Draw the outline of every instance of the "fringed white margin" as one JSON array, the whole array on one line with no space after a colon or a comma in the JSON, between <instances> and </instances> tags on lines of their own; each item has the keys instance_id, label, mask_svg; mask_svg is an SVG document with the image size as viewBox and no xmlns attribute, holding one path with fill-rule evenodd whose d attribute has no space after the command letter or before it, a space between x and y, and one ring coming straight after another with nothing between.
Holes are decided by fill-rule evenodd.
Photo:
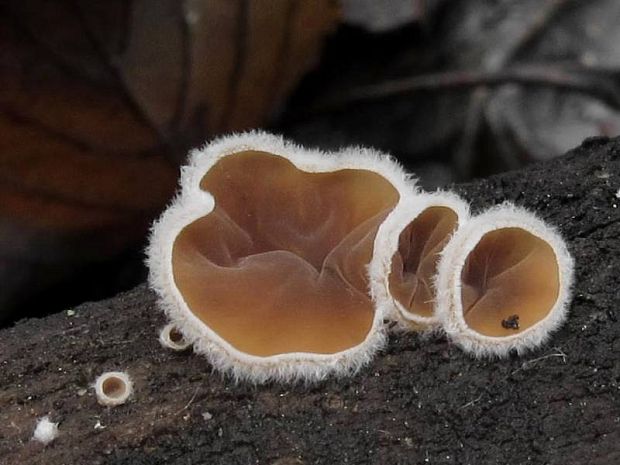
<instances>
[{"instance_id":1,"label":"fringed white margin","mask_svg":"<svg viewBox=\"0 0 620 465\"><path fill-rule=\"evenodd\" d=\"M392 296L389 287L389 278L391 271L393 256L398 251L400 233L412 222L427 209L433 207L445 207L454 211L458 218L457 229L463 226L468 220L470 215L468 203L454 193L447 191L439 191L431 193L419 193L406 202L389 218L382 224L380 233L375 247L377 251L369 268L369 272L371 279L371 293L376 304L384 309L388 318L396 323L393 329L399 331L433 331L439 328L440 322L436 315L429 317L414 314L403 307L401 303Z\"/></svg>"},{"instance_id":2,"label":"fringed white margin","mask_svg":"<svg viewBox=\"0 0 620 465\"><path fill-rule=\"evenodd\" d=\"M106 406L117 406L123 404L128 401L133 394L133 382L127 373L123 372L114 371L112 372L106 372L100 375L96 380L94 384L95 393L99 404ZM116 379L123 385L124 389L120 395L116 396L111 396L106 393L104 387L104 383L111 379Z\"/></svg>"},{"instance_id":3,"label":"fringed white margin","mask_svg":"<svg viewBox=\"0 0 620 465\"><path fill-rule=\"evenodd\" d=\"M45 445L47 445L55 440L58 435L58 424L51 421L48 416L44 416L38 420L33 434L32 440L40 442Z\"/></svg>"},{"instance_id":4,"label":"fringed white margin","mask_svg":"<svg viewBox=\"0 0 620 465\"><path fill-rule=\"evenodd\" d=\"M552 332L558 329L567 317L571 297L574 269L574 262L560 234L552 227L527 210L505 202L472 219L455 234L444 250L439 264L436 285L438 291L436 313L448 337L463 349L477 357L494 356L504 357L514 350L521 354L539 346L547 340ZM461 272L467 257L486 233L497 229L514 227L525 230L547 242L552 248L556 256L559 270L559 294L556 302L546 317L526 330L514 335L493 337L481 334L471 329L464 320L461 297Z\"/></svg>"},{"instance_id":5,"label":"fringed white margin","mask_svg":"<svg viewBox=\"0 0 620 465\"><path fill-rule=\"evenodd\" d=\"M372 325L364 341L355 347L334 354L290 353L264 357L251 355L238 350L195 316L187 305L174 282L172 266L172 250L175 239L184 227L211 212L214 207L214 197L200 188L200 181L216 162L226 156L248 150L263 151L286 158L299 169L308 172L330 172L345 169L367 170L379 174L394 186L401 196L398 205L389 215L394 215L402 204L415 194L415 180L403 170L397 162L388 156L371 149L352 147L332 153L303 148L279 137L262 132L248 132L219 138L199 149L191 152L188 165L182 168L179 193L168 208L153 225L147 253L147 264L149 268L149 284L158 294L160 304L167 316L188 341L193 343L195 351L206 356L215 369L229 374L236 380L247 380L257 383L263 383L271 380L292 382L301 381L318 381L331 374L340 375L353 374L368 363L376 352L384 346L386 338L383 322L386 308L381 305L377 305ZM379 238L378 233L375 242L375 252Z\"/></svg>"}]
</instances>

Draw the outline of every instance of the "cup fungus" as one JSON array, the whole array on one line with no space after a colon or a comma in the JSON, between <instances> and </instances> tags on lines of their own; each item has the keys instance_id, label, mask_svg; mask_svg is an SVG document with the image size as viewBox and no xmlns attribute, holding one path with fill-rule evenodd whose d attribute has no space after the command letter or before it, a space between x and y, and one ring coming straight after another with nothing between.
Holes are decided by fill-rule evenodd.
<instances>
[{"instance_id":1,"label":"cup fungus","mask_svg":"<svg viewBox=\"0 0 620 465\"><path fill-rule=\"evenodd\" d=\"M164 347L177 351L183 351L187 349L191 344L177 328L174 324L170 323L165 326L161 329L159 338L160 342Z\"/></svg>"},{"instance_id":2,"label":"cup fungus","mask_svg":"<svg viewBox=\"0 0 620 465\"><path fill-rule=\"evenodd\" d=\"M382 274L372 268L386 262L375 245L385 220L416 197L413 181L389 158L366 149L348 149L332 154L303 149L274 136L254 132L222 138L191 154L189 165L182 169L180 194L154 225L148 251L149 279L170 319L187 339L193 341L195 350L206 355L216 368L258 382L269 380L319 379L330 373L349 373L366 363L384 341L384 307L374 305L369 295L370 281Z\"/></svg>"},{"instance_id":3,"label":"cup fungus","mask_svg":"<svg viewBox=\"0 0 620 465\"><path fill-rule=\"evenodd\" d=\"M444 250L438 267L437 284L438 294L436 311L448 336L465 350L478 356L489 355L503 356L514 349L521 353L542 343L566 318L573 276L573 261L560 235L533 214L509 204L502 204L472 219L457 231Z\"/></svg>"},{"instance_id":4,"label":"cup fungus","mask_svg":"<svg viewBox=\"0 0 620 465\"><path fill-rule=\"evenodd\" d=\"M469 218L469 208L466 202L454 194L447 192L437 192L430 194L420 193L411 201L405 205L382 226L386 229L386 233L381 235L382 244L376 245L386 252L382 256L388 260L380 276L372 281L378 285L373 290L373 296L377 302L385 302L390 308L390 317L398 322L401 329L428 330L437 328L438 320L434 313L434 303L435 299L434 282L438 260L441 252L455 230Z\"/></svg>"},{"instance_id":5,"label":"cup fungus","mask_svg":"<svg viewBox=\"0 0 620 465\"><path fill-rule=\"evenodd\" d=\"M95 391L98 402L102 405L109 406L115 406L123 404L129 399L133 392L133 384L127 373L121 372L106 372L99 376L95 382Z\"/></svg>"}]
</instances>

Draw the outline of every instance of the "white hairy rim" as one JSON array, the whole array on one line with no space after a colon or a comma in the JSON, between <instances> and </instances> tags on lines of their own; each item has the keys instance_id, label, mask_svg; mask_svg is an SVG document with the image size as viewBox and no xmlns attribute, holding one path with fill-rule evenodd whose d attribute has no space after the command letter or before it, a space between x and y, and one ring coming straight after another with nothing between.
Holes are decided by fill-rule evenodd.
<instances>
[{"instance_id":1,"label":"white hairy rim","mask_svg":"<svg viewBox=\"0 0 620 465\"><path fill-rule=\"evenodd\" d=\"M174 324L170 323L162 328L160 332L159 339L160 343L165 347L175 351L183 351L187 349L191 344L191 342L187 340L177 328Z\"/></svg>"},{"instance_id":2,"label":"white hairy rim","mask_svg":"<svg viewBox=\"0 0 620 465\"><path fill-rule=\"evenodd\" d=\"M51 421L48 416L44 416L38 420L33 434L32 440L38 441L45 445L50 443L55 440L58 435L58 424Z\"/></svg>"},{"instance_id":3,"label":"white hairy rim","mask_svg":"<svg viewBox=\"0 0 620 465\"><path fill-rule=\"evenodd\" d=\"M101 405L110 406L116 406L125 403L131 396L133 392L133 384L128 374L124 372L114 371L116 372L107 372L100 375L96 380L94 386L97 399ZM106 382L118 382L121 387L120 392L110 392L106 387Z\"/></svg>"},{"instance_id":4,"label":"white hairy rim","mask_svg":"<svg viewBox=\"0 0 620 465\"><path fill-rule=\"evenodd\" d=\"M482 214L473 218L457 231L443 251L439 264L436 283L437 295L435 312L449 338L465 350L478 357L487 356L505 356L512 350L523 353L542 344L563 323L567 316L570 300L574 269L574 263L560 234L552 227L527 210L505 203L488 210ZM552 249L557 260L559 273L559 293L556 301L546 317L520 333L506 336L489 336L478 333L466 324L463 314L461 295L461 273L467 258L486 233L503 228L520 228L547 242Z\"/></svg>"},{"instance_id":5,"label":"white hairy rim","mask_svg":"<svg viewBox=\"0 0 620 465\"><path fill-rule=\"evenodd\" d=\"M427 209L433 207L445 207L454 211L458 219L457 228L459 228L469 220L469 205L457 195L451 192L438 191L433 193L420 193L406 202L387 219L381 226L380 234L377 235L376 249L382 252L375 254L369 268L372 295L376 305L383 308L387 317L397 323L397 329L404 330L424 330L431 331L437 329L440 323L436 315L428 317L417 315L407 310L390 292L389 281L393 258L399 247L399 240L401 232L422 213Z\"/></svg>"},{"instance_id":6,"label":"white hairy rim","mask_svg":"<svg viewBox=\"0 0 620 465\"><path fill-rule=\"evenodd\" d=\"M399 202L386 220L395 215L416 196L415 182L391 157L370 149L353 147L330 153L300 147L279 137L261 132L249 132L220 138L201 148L191 152L188 165L182 168L179 193L168 208L153 225L147 253L150 286L157 292L160 304L168 317L189 342L193 343L195 351L205 355L216 369L230 374L236 379L246 379L255 382L264 382L269 380L290 381L302 380L311 381L322 379L329 374L343 375L353 373L369 362L371 358L385 343L385 332L383 322L387 309L383 303L376 306L372 326L363 342L349 349L334 354L322 354L299 352L265 356L256 356L238 350L205 324L191 311L174 282L172 264L172 250L175 239L187 225L211 212L214 207L214 197L200 188L200 181L216 162L229 155L249 150L262 151L286 158L300 170L311 173L336 171L344 169L367 170L378 174L390 182L400 195ZM378 246L384 228L380 227L375 239L374 256L369 266L371 287L377 287L376 280L383 280L384 250Z\"/></svg>"}]
</instances>

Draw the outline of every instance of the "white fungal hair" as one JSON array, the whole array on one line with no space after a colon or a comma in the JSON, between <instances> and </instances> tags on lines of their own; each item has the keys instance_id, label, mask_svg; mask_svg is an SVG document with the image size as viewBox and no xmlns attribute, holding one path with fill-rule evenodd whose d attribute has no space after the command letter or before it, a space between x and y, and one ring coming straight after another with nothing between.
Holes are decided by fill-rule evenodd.
<instances>
[{"instance_id":1,"label":"white fungal hair","mask_svg":"<svg viewBox=\"0 0 620 465\"><path fill-rule=\"evenodd\" d=\"M44 416L38 420L33 434L32 440L40 442L45 445L47 445L56 439L58 435L58 423L55 423L50 420L49 416Z\"/></svg>"}]
</instances>

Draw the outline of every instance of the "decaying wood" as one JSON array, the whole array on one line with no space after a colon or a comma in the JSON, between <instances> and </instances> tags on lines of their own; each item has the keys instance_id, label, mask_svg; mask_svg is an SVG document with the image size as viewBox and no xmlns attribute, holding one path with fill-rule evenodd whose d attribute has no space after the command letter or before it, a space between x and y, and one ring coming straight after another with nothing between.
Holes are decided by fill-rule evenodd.
<instances>
[{"instance_id":1,"label":"decaying wood","mask_svg":"<svg viewBox=\"0 0 620 465\"><path fill-rule=\"evenodd\" d=\"M355 377L329 380L317 385L238 385L214 372L202 357L163 350L156 337L164 322L152 292L143 286L104 302L91 303L39 320L27 320L0 332L0 463L5 464L250 464L329 464L486 463L611 464L620 462L620 297L620 140L593 139L559 160L456 187L478 209L509 199L532 209L562 230L577 261L575 296L568 322L544 347L528 355L501 360L474 360L440 336L423 338L415 334L392 336L385 351ZM105 370L128 370L135 382L136 394L128 404L113 409L98 405L90 384ZM59 424L59 437L47 447L30 440L37 418L46 415Z\"/></svg>"}]
</instances>

